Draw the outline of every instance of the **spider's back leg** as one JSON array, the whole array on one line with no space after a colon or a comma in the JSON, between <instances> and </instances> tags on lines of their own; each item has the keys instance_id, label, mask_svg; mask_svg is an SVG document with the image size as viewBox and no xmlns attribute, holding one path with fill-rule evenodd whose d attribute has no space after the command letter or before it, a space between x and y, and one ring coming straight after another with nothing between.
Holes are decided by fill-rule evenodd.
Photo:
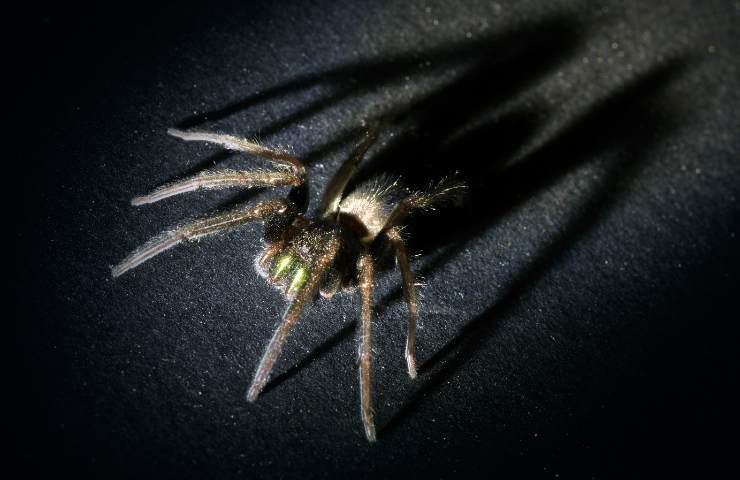
<instances>
[{"instance_id":1,"label":"spider's back leg","mask_svg":"<svg viewBox=\"0 0 740 480\"><path fill-rule=\"evenodd\" d=\"M200 131L184 131L176 129L169 129L168 134L186 141L203 141L220 145L228 149L256 155L266 159L280 166L286 167L302 178L305 174L305 169L302 163L294 156L288 152L280 149L267 147L257 142L238 137L232 135Z\"/></svg>"}]
</instances>

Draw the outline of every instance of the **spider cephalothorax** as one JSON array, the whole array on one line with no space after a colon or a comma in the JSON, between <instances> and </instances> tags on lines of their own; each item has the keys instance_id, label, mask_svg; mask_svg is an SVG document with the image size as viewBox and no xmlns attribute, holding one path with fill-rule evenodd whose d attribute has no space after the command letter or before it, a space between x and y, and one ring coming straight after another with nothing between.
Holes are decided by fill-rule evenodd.
<instances>
[{"instance_id":1,"label":"spider cephalothorax","mask_svg":"<svg viewBox=\"0 0 740 480\"><path fill-rule=\"evenodd\" d=\"M317 219L306 219L307 201L304 167L300 161L287 152L233 136L203 132L168 130L171 135L187 141L203 141L221 145L229 149L256 155L271 161L277 168L270 170L225 170L209 171L156 189L150 194L132 199L133 206L152 203L171 196L195 190L236 187L243 188L291 186L291 190L284 199L266 200L253 205L195 220L172 229L154 238L132 253L111 271L115 277L181 242L195 239L256 220L263 220L265 248L256 261L257 270L271 283L281 289L289 300L289 305L260 362L247 395L250 401L254 401L264 387L288 333L304 308L318 293L327 299L341 289L356 287L361 297L361 323L360 370L361 413L367 440L375 441L370 385L371 329L371 298L375 260L372 253L392 249L402 275L405 299L410 310L405 356L410 377L415 377L414 343L416 324L416 299L414 279L409 267L405 244L400 232L401 225L411 211L429 208L459 193L465 187L462 183L448 180L437 183L425 191L405 192L396 181L385 177L378 177L360 185L345 195L345 190L377 133L377 127L368 130L350 158L344 163L325 189Z\"/></svg>"}]
</instances>

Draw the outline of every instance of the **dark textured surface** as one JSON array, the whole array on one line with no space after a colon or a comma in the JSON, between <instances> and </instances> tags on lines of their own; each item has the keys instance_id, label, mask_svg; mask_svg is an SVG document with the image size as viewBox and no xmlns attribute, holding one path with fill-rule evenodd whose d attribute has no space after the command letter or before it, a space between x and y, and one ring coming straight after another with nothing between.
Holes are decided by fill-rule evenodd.
<instances>
[{"instance_id":1,"label":"dark textured surface","mask_svg":"<svg viewBox=\"0 0 740 480\"><path fill-rule=\"evenodd\" d=\"M739 4L731 1L691 2L356 2L348 4L329 1L171 8L43 9L25 12L20 104L27 136L11 174L30 167L16 184L29 187L16 234L22 253L10 261L18 270L11 406L7 416L17 449L12 453L27 471L69 471L164 478L376 476L417 473L433 479L465 471L569 477L623 478L715 470L729 463L735 449L723 437L734 419L738 334L736 306L740 225ZM371 151L361 179L379 172L400 173L414 186L457 170L471 185L464 203L415 220L410 227L411 250L422 253L413 266L426 280L420 296L419 379L408 379L402 358L406 316L397 272L385 269L377 279L373 374L379 442L365 442L359 415L356 355L358 299L348 294L314 304L291 335L266 392L252 405L244 395L259 358L286 304L255 272L252 264L261 244L257 225L174 249L113 281L108 269L146 239L182 219L274 193L200 192L135 209L128 200L169 180L213 166L238 168L255 162L206 145L181 143L164 135L168 126L198 127L260 137L267 143L289 146L309 164L312 202L350 149L364 120L391 113L399 120Z\"/></svg>"}]
</instances>

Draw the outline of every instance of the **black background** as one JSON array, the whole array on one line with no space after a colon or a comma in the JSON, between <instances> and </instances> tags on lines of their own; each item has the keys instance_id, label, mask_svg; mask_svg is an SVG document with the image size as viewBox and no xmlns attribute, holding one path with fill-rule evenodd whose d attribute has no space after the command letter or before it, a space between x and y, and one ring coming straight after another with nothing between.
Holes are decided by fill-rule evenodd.
<instances>
[{"instance_id":1,"label":"black background","mask_svg":"<svg viewBox=\"0 0 740 480\"><path fill-rule=\"evenodd\" d=\"M16 146L5 171L9 195L6 231L16 248L7 252L12 270L13 340L5 419L14 445L10 459L26 472L159 477L363 477L417 474L423 478L450 477L462 471L503 476L612 478L707 474L734 465L738 334L736 306L740 224L739 3L730 1L618 2L362 2L226 2L197 6L120 3L94 7L29 4L7 16L13 88L8 91L19 128L5 143ZM264 394L252 405L244 397L257 362L285 306L283 298L256 274L252 263L261 246L257 225L176 248L113 281L109 268L146 239L180 220L275 194L207 191L135 209L128 200L165 182L212 167L243 167L256 162L207 145L182 143L165 135L168 126L195 127L259 137L269 144L289 146L308 166L313 206L327 180L351 150L365 120L387 115L397 120L371 150L359 180L381 173L401 175L413 187L456 171L471 187L462 203L413 219L408 229L415 269L425 281L420 296L419 379L408 379L402 358L406 315L397 272L384 268L377 279L373 382L379 441L371 446L362 436L356 374L357 298L348 293L310 307L291 336Z\"/></svg>"}]
</instances>

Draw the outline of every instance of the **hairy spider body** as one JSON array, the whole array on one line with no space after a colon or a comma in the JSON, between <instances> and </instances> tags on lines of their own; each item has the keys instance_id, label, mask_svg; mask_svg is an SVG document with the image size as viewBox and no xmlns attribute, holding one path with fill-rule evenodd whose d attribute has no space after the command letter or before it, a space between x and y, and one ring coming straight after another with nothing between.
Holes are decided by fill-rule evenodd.
<instances>
[{"instance_id":1,"label":"hairy spider body","mask_svg":"<svg viewBox=\"0 0 740 480\"><path fill-rule=\"evenodd\" d=\"M375 264L378 256L391 249L402 275L405 299L409 312L405 357L409 375L416 377L414 350L417 310L414 278L410 270L405 244L400 231L402 224L410 212L429 208L459 193L465 187L461 182L443 180L423 191L407 192L399 186L399 181L380 176L360 185L345 195L345 190L370 145L375 141L378 131L376 126L367 130L355 150L330 181L323 195L317 219L306 219L307 197L305 168L299 160L287 152L233 136L204 132L187 132L171 129L167 133L186 141L203 141L218 144L230 149L259 156L273 162L275 170L226 170L208 171L158 188L149 194L134 198L132 205L148 204L182 193L203 189L273 187L290 186L291 190L284 199L265 200L254 205L194 220L164 232L133 252L111 271L115 277L178 244L257 220L263 221L264 250L256 261L257 271L285 294L289 304L260 361L247 394L248 401L254 401L264 387L288 333L306 306L318 294L327 299L341 289L357 289L361 297L359 363L361 416L368 441L375 441L370 378L371 346L371 299Z\"/></svg>"}]
</instances>

